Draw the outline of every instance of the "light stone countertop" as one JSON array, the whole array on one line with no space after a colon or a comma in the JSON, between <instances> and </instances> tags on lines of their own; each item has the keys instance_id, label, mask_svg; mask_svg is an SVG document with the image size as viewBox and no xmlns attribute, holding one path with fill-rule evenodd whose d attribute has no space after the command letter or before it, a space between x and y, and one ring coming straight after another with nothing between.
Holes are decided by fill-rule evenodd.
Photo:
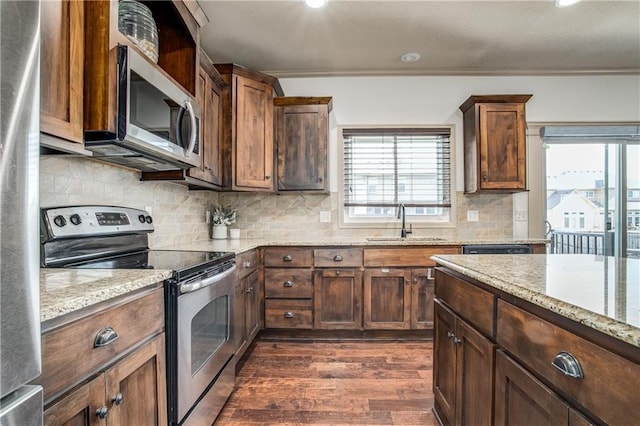
<instances>
[{"instance_id":1,"label":"light stone countertop","mask_svg":"<svg viewBox=\"0 0 640 426\"><path fill-rule=\"evenodd\" d=\"M40 312L41 322L49 320L77 311L81 309L162 282L172 276L172 271L166 270L143 269L135 270L81 269L57 269L42 268L40 272Z\"/></svg>"},{"instance_id":2,"label":"light stone countertop","mask_svg":"<svg viewBox=\"0 0 640 426\"><path fill-rule=\"evenodd\" d=\"M440 255L432 257L437 263L509 294L515 296L640 348L640 259L606 257L582 254L564 254L542 255Z\"/></svg>"}]
</instances>

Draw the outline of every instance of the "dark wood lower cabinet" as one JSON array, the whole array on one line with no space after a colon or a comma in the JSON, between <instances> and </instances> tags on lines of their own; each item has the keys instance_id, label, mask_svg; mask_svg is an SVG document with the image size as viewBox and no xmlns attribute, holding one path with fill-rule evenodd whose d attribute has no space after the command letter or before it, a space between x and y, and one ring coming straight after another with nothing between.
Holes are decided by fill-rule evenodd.
<instances>
[{"instance_id":1,"label":"dark wood lower cabinet","mask_svg":"<svg viewBox=\"0 0 640 426\"><path fill-rule=\"evenodd\" d=\"M164 334L160 334L139 348L83 385L68 393L44 410L44 424L48 426L69 425L167 425L165 346Z\"/></svg>"},{"instance_id":2,"label":"dark wood lower cabinet","mask_svg":"<svg viewBox=\"0 0 640 426\"><path fill-rule=\"evenodd\" d=\"M360 329L362 325L362 271L357 269L329 269L325 270L315 270L313 283L314 291L314 329Z\"/></svg>"},{"instance_id":3,"label":"dark wood lower cabinet","mask_svg":"<svg viewBox=\"0 0 640 426\"><path fill-rule=\"evenodd\" d=\"M434 275L434 270L431 266L430 268L420 268L412 270L411 314L411 329L433 329L434 303L434 286L435 282Z\"/></svg>"},{"instance_id":4,"label":"dark wood lower cabinet","mask_svg":"<svg viewBox=\"0 0 640 426\"><path fill-rule=\"evenodd\" d=\"M435 347L439 349L434 354L434 390L435 406L444 424L451 425L492 425L493 370L496 345L452 312L438 301L435 302Z\"/></svg>"},{"instance_id":5,"label":"dark wood lower cabinet","mask_svg":"<svg viewBox=\"0 0 640 426\"><path fill-rule=\"evenodd\" d=\"M410 329L411 301L411 269L372 268L364 270L364 329Z\"/></svg>"}]
</instances>

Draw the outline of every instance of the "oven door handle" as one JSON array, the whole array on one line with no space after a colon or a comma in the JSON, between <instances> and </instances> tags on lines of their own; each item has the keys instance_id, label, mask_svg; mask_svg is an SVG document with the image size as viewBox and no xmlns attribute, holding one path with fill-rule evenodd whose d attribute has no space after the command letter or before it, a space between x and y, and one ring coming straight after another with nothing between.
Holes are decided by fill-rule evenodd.
<instances>
[{"instance_id":1,"label":"oven door handle","mask_svg":"<svg viewBox=\"0 0 640 426\"><path fill-rule=\"evenodd\" d=\"M180 294L183 294L193 292L205 287L212 285L222 280L235 273L236 267L235 265L223 272L204 279L195 281L178 284Z\"/></svg>"}]
</instances>

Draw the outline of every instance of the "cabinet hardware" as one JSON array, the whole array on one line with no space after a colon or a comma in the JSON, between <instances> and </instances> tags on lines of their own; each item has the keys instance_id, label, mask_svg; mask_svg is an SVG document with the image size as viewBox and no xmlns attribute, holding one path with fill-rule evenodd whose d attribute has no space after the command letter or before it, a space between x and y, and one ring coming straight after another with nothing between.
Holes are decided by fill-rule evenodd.
<instances>
[{"instance_id":1,"label":"cabinet hardware","mask_svg":"<svg viewBox=\"0 0 640 426\"><path fill-rule=\"evenodd\" d=\"M283 283L284 288L285 287L289 287L289 288L294 286L294 283L292 281L288 280Z\"/></svg>"},{"instance_id":2,"label":"cabinet hardware","mask_svg":"<svg viewBox=\"0 0 640 426\"><path fill-rule=\"evenodd\" d=\"M286 262L291 262L293 259L291 255L286 255L283 257L283 261Z\"/></svg>"},{"instance_id":3,"label":"cabinet hardware","mask_svg":"<svg viewBox=\"0 0 640 426\"><path fill-rule=\"evenodd\" d=\"M557 369L565 375L572 378L583 379L584 377L583 371L576 357L571 353L562 351L556 355L551 364Z\"/></svg>"},{"instance_id":4,"label":"cabinet hardware","mask_svg":"<svg viewBox=\"0 0 640 426\"><path fill-rule=\"evenodd\" d=\"M294 313L290 311L288 311L284 313L284 318L294 318Z\"/></svg>"},{"instance_id":5,"label":"cabinet hardware","mask_svg":"<svg viewBox=\"0 0 640 426\"><path fill-rule=\"evenodd\" d=\"M459 338L454 336L452 342L456 345L462 343L462 340Z\"/></svg>"},{"instance_id":6,"label":"cabinet hardware","mask_svg":"<svg viewBox=\"0 0 640 426\"><path fill-rule=\"evenodd\" d=\"M119 393L113 397L112 398L112 402L116 405L120 405L123 401L124 398L123 397L122 393Z\"/></svg>"},{"instance_id":7,"label":"cabinet hardware","mask_svg":"<svg viewBox=\"0 0 640 426\"><path fill-rule=\"evenodd\" d=\"M249 287L244 291L247 293L251 293L253 291L253 287Z\"/></svg>"},{"instance_id":8,"label":"cabinet hardware","mask_svg":"<svg viewBox=\"0 0 640 426\"><path fill-rule=\"evenodd\" d=\"M447 338L452 339L456 336L455 335L453 332L449 331L447 333Z\"/></svg>"},{"instance_id":9,"label":"cabinet hardware","mask_svg":"<svg viewBox=\"0 0 640 426\"><path fill-rule=\"evenodd\" d=\"M339 262L343 260L343 258L340 254L336 254L333 258L334 261Z\"/></svg>"},{"instance_id":10,"label":"cabinet hardware","mask_svg":"<svg viewBox=\"0 0 640 426\"><path fill-rule=\"evenodd\" d=\"M96 416L100 419L106 419L106 418L108 414L108 407L104 406L96 410Z\"/></svg>"},{"instance_id":11,"label":"cabinet hardware","mask_svg":"<svg viewBox=\"0 0 640 426\"><path fill-rule=\"evenodd\" d=\"M244 268L250 268L252 265L250 261L245 261L243 264Z\"/></svg>"},{"instance_id":12,"label":"cabinet hardware","mask_svg":"<svg viewBox=\"0 0 640 426\"><path fill-rule=\"evenodd\" d=\"M340 275L340 271L338 270L336 270L336 275Z\"/></svg>"},{"instance_id":13,"label":"cabinet hardware","mask_svg":"<svg viewBox=\"0 0 640 426\"><path fill-rule=\"evenodd\" d=\"M106 346L114 342L119 337L115 330L111 327L103 327L97 334L94 340L94 348Z\"/></svg>"}]
</instances>

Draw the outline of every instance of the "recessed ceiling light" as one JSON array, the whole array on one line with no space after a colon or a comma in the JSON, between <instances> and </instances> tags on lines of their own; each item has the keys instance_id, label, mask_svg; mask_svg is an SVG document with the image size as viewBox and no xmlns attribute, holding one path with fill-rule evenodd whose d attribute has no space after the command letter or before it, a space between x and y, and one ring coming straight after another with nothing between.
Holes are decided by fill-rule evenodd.
<instances>
[{"instance_id":1,"label":"recessed ceiling light","mask_svg":"<svg viewBox=\"0 0 640 426\"><path fill-rule=\"evenodd\" d=\"M321 8L327 5L328 4L328 0L305 0L306 5L312 8Z\"/></svg>"},{"instance_id":2,"label":"recessed ceiling light","mask_svg":"<svg viewBox=\"0 0 640 426\"><path fill-rule=\"evenodd\" d=\"M402 62L409 63L418 61L421 57L420 53L410 52L402 55L401 55L400 59Z\"/></svg>"},{"instance_id":3,"label":"recessed ceiling light","mask_svg":"<svg viewBox=\"0 0 640 426\"><path fill-rule=\"evenodd\" d=\"M570 6L577 3L582 0L555 0L555 6L560 8Z\"/></svg>"}]
</instances>

